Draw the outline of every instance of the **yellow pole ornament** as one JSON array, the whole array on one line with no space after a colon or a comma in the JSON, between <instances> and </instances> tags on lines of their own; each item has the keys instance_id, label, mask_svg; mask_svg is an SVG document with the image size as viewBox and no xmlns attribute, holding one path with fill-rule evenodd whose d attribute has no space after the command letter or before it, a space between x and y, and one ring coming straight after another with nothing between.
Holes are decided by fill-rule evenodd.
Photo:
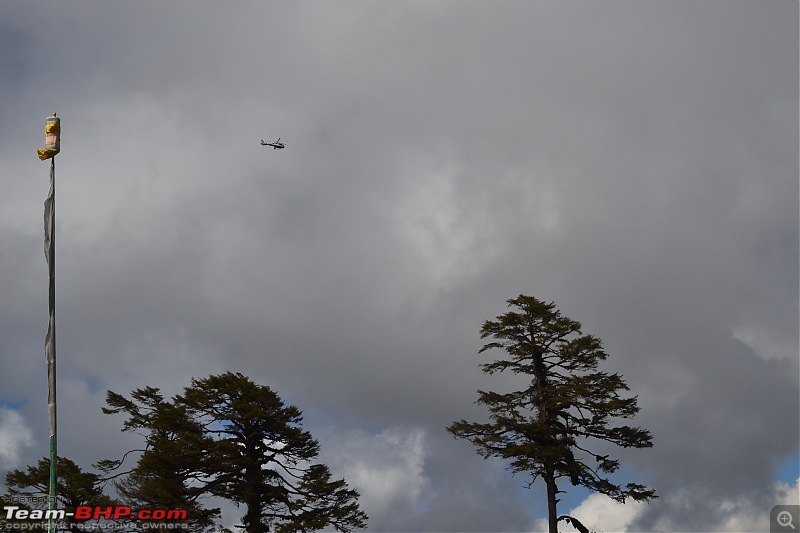
<instances>
[{"instance_id":1,"label":"yellow pole ornament","mask_svg":"<svg viewBox=\"0 0 800 533\"><path fill-rule=\"evenodd\" d=\"M44 160L52 158L60 152L60 118L57 118L56 113L53 113L52 117L48 117L46 120L45 133L46 138L45 145L45 149L37 149L39 160Z\"/></svg>"}]
</instances>

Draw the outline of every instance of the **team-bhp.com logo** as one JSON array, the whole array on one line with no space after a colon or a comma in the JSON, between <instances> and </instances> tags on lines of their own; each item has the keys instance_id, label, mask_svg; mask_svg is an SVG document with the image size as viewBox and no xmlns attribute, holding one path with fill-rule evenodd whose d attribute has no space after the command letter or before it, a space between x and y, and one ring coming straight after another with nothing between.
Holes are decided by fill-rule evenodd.
<instances>
[{"instance_id":1,"label":"team-bhp.com logo","mask_svg":"<svg viewBox=\"0 0 800 533\"><path fill-rule=\"evenodd\" d=\"M172 525L167 529L177 529L185 527L188 514L185 509L143 509L133 510L130 506L77 506L74 512L68 512L64 509L44 510L33 510L23 509L18 506L5 506L3 515L6 520L5 529L36 529L36 523L31 521L42 520L45 524L49 521L63 522L68 519L78 522L91 520L98 521L103 520L106 526L123 521L151 521L153 529L161 529ZM148 524L142 524L144 528Z\"/></svg>"}]
</instances>

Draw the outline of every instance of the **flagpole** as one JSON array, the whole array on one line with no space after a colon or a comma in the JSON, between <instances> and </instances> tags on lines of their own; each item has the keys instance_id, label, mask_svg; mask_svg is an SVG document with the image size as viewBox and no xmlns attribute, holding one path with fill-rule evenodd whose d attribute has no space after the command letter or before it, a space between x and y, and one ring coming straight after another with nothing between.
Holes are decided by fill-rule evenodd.
<instances>
[{"instance_id":1,"label":"flagpole","mask_svg":"<svg viewBox=\"0 0 800 533\"><path fill-rule=\"evenodd\" d=\"M56 509L57 485L57 419L56 392L56 354L55 291L55 221L56 217L55 208L55 156L52 157L51 162L50 178L51 182L51 190L49 199L50 207L49 273L49 315L48 334L46 340L46 349L48 369L48 388L49 392L48 405L50 432L50 466L49 489L49 509L52 511ZM49 532L55 533L56 529L55 513L50 513Z\"/></svg>"},{"instance_id":2,"label":"flagpole","mask_svg":"<svg viewBox=\"0 0 800 533\"><path fill-rule=\"evenodd\" d=\"M57 440L56 393L56 159L54 155L50 163L50 186L52 190L50 229L50 286L48 292L51 331L48 340L50 353L47 362L48 385L52 396L48 401L48 409L50 421L50 492L49 496L50 504L49 508L52 512L56 507L56 491L57 481L56 466L58 462ZM50 513L50 533L56 533L55 513Z\"/></svg>"},{"instance_id":3,"label":"flagpole","mask_svg":"<svg viewBox=\"0 0 800 533\"><path fill-rule=\"evenodd\" d=\"M57 509L57 458L56 377L56 340L55 307L56 300L55 273L55 157L60 152L60 120L54 112L52 116L47 118L45 129L46 140L44 149L37 150L40 160L51 159L50 174L50 190L44 204L44 252L48 267L49 286L48 293L48 305L49 309L48 324L45 340L45 350L48 379L48 409L50 434L49 443L50 466L48 499L49 503L48 508L51 512ZM49 533L55 533L57 529L56 513L52 512L47 514L49 519L48 527Z\"/></svg>"}]
</instances>

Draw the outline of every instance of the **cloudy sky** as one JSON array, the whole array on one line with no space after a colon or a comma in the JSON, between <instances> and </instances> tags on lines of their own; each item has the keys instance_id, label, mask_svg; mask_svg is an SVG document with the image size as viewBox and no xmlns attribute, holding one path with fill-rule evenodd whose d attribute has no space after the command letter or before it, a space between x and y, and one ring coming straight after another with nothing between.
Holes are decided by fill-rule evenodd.
<instances>
[{"instance_id":1,"label":"cloudy sky","mask_svg":"<svg viewBox=\"0 0 800 533\"><path fill-rule=\"evenodd\" d=\"M0 473L32 463L47 453L46 371L43 346L47 312L47 272L42 247L42 205L48 189L48 163L37 160L46 117L56 110L62 119L62 152L57 158L59 452L89 469L97 459L116 457L137 442L119 431L122 421L100 413L107 389L125 393L148 384L174 395L194 378L230 370L246 374L300 407L332 470L360 490L372 531L525 531L545 529L544 492L444 432L452 420L485 418L475 389L506 390L516 382L479 372L480 324L506 311L505 301L522 293L550 301L603 340L610 357L603 369L622 373L642 409L635 422L653 432L653 449L613 451L623 464L618 481L641 481L661 495L649 505L618 505L607 498L572 489L559 507L599 531L753 531L766 529L771 506L798 501L800 430L798 350L798 2L399 1L394 2L0 2L0 422ZM281 136L288 147L278 152L258 144ZM238 523L239 513L228 512L224 523Z\"/></svg>"}]
</instances>

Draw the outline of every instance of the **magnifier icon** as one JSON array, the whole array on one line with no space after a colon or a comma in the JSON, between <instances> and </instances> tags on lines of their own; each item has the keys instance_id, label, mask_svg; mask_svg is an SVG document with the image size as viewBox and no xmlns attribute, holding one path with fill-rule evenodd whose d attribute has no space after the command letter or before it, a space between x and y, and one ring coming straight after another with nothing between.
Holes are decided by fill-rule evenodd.
<instances>
[{"instance_id":1,"label":"magnifier icon","mask_svg":"<svg viewBox=\"0 0 800 533\"><path fill-rule=\"evenodd\" d=\"M788 511L781 511L777 516L777 522L783 527L791 527L792 530L796 530L795 526L793 525L792 520L793 519L792 514Z\"/></svg>"}]
</instances>

